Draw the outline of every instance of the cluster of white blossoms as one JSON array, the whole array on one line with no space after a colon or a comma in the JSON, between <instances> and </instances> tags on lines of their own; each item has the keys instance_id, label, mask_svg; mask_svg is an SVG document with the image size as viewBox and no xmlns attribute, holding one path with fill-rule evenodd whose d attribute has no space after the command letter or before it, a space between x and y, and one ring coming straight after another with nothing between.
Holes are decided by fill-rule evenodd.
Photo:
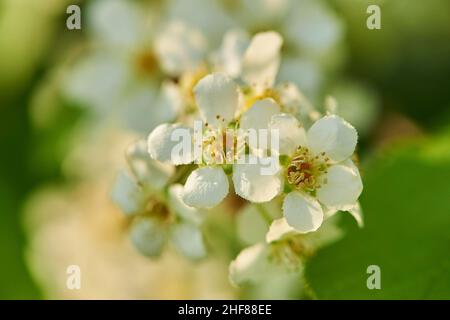
<instances>
[{"instance_id":1,"label":"cluster of white blossoms","mask_svg":"<svg viewBox=\"0 0 450 320\"><path fill-rule=\"evenodd\" d=\"M363 188L359 170L352 160L358 137L355 128L339 116L329 113L323 116L308 103L295 84L288 82L277 84L276 78L281 58L282 38L276 31L256 33L248 42L238 38L225 37L224 44L214 55L210 67L194 74L188 73L190 81L183 81L183 74L172 85L185 106L177 122L160 123L149 135L147 141L139 141L127 151L128 169L120 174L113 190L113 199L131 219L130 235L133 243L145 255L158 256L169 239L182 254L195 260L206 255L208 245L202 235L202 223L208 213L214 214L214 208L228 197L239 197L251 204L260 205L271 203L281 206L282 217L271 218L265 241L244 249L230 265L230 279L237 284L250 280L249 275L262 275L272 266L289 270L297 270L311 249L304 235L319 230L323 221L339 211L349 211L361 225L362 219L358 200Z\"/></svg>"}]
</instances>

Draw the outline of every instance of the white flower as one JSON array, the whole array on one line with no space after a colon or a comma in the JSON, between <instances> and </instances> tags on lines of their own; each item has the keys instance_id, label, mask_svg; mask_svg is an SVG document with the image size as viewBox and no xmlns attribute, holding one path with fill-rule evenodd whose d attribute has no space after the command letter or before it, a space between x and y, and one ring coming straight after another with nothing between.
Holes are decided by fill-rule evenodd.
<instances>
[{"instance_id":1,"label":"white flower","mask_svg":"<svg viewBox=\"0 0 450 320\"><path fill-rule=\"evenodd\" d=\"M165 207L160 204L156 204L150 213L134 217L130 230L130 238L136 248L143 254L147 256L154 257L160 255L169 240L174 245L178 252L191 259L198 259L203 258L206 254L206 249L200 227L202 218L197 210L186 205L181 198L182 186L176 183L169 188L169 199Z\"/></svg>"},{"instance_id":2,"label":"white flower","mask_svg":"<svg viewBox=\"0 0 450 320\"><path fill-rule=\"evenodd\" d=\"M222 69L230 75L236 78L240 78L249 86L253 88L256 92L260 93L266 88L273 87L280 63L280 51L283 41L281 37L277 32L271 31L263 32L255 34L250 40L249 36L243 31L237 29L230 31L226 34L221 48L215 57L217 69Z\"/></svg>"},{"instance_id":3,"label":"white flower","mask_svg":"<svg viewBox=\"0 0 450 320\"><path fill-rule=\"evenodd\" d=\"M79 104L91 108L102 116L106 114L126 127L137 131L146 133L161 122L172 121L180 111L183 101L176 85L168 80L160 83L161 75L179 76L182 72L190 72L199 66L205 58L206 48L206 41L198 30L189 27L177 21L155 24L155 17L149 17L150 11L143 10L139 4L122 0L99 0L87 7L87 30L96 46L89 49L82 59L76 61L74 65L68 69L63 85L63 90L66 97ZM160 31L155 34L154 29Z\"/></svg>"},{"instance_id":4,"label":"white flower","mask_svg":"<svg viewBox=\"0 0 450 320\"><path fill-rule=\"evenodd\" d=\"M139 140L128 148L126 153L129 170L123 169L118 173L111 195L115 203L121 208L123 213L130 216L141 213L146 210L146 205L149 197L155 197L162 198L162 192L163 188L168 181L170 177L175 171L173 166L167 165L151 160L146 149L146 144L144 140Z\"/></svg>"},{"instance_id":5,"label":"white flower","mask_svg":"<svg viewBox=\"0 0 450 320\"><path fill-rule=\"evenodd\" d=\"M321 58L322 55L336 46L343 36L343 28L342 23L339 18L325 2L320 0L239 0L233 13L238 19L241 26L248 30L256 30L264 28L274 29L281 33L288 42L291 51L297 51L300 55L315 58ZM311 57L314 53L317 57Z\"/></svg>"},{"instance_id":6,"label":"white flower","mask_svg":"<svg viewBox=\"0 0 450 320\"><path fill-rule=\"evenodd\" d=\"M215 69L223 71L233 78L240 79L245 85L241 99L243 102L240 106L239 113L243 113L254 105L256 101L270 98L285 112L296 114L302 119L308 119L314 110L312 106L294 83L288 81L275 85L280 64L281 50L283 40L277 32L272 31L257 33L251 39L245 31L237 29L229 31L225 34L221 48L213 57L215 64Z\"/></svg>"},{"instance_id":7,"label":"white flower","mask_svg":"<svg viewBox=\"0 0 450 320\"><path fill-rule=\"evenodd\" d=\"M357 201L363 187L359 171L350 158L353 154L357 141L357 132L352 126L337 116L326 116L314 123L306 133L297 120L293 116L285 114L279 114L273 116L268 127L272 129L279 129L280 141L280 157L284 161L283 168L277 176L261 176L256 168L245 165L237 165L235 172L240 172L240 175L233 176L234 184L245 183L248 187L240 189L240 196L254 202L263 202L272 200L278 193L267 191L279 189L275 186L284 184L286 195L283 202L283 212L288 224L296 230L305 233L317 230L321 225L325 217L325 212L335 212L339 210L350 211L356 215Z\"/></svg>"},{"instance_id":8,"label":"white flower","mask_svg":"<svg viewBox=\"0 0 450 320\"><path fill-rule=\"evenodd\" d=\"M178 184L173 184L168 187L167 194L163 191L174 171L174 167L154 161L149 156L147 152L147 143L142 140L130 147L126 154L131 174L124 170L119 174L112 192L112 199L132 221L130 228L130 238L134 245L142 254L152 257L159 256L169 240L181 254L192 259L197 259L205 256L206 250L200 228L203 218L201 212L185 204L182 198L183 187Z\"/></svg>"},{"instance_id":9,"label":"white flower","mask_svg":"<svg viewBox=\"0 0 450 320\"><path fill-rule=\"evenodd\" d=\"M287 47L283 54L283 60L278 78L279 82L290 81L301 87L303 92L311 99L317 98L324 81L326 73L341 63L340 50L344 33L344 27L342 22L325 1L315 0L240 0L235 3L230 14L237 19L240 28L246 31L268 29L275 30L282 35ZM236 44L241 43L245 37L230 36L225 39L222 46L222 56L231 57L242 51L242 46ZM230 48L236 48L233 54ZM233 45L232 38L237 39ZM227 67L226 72L231 69Z\"/></svg>"},{"instance_id":10,"label":"white flower","mask_svg":"<svg viewBox=\"0 0 450 320\"><path fill-rule=\"evenodd\" d=\"M169 23L155 39L155 51L159 58L162 67L168 75L177 76L185 72L197 70L203 63L207 49L207 43L202 33L196 29L190 28L180 21L174 21Z\"/></svg>"},{"instance_id":11,"label":"white flower","mask_svg":"<svg viewBox=\"0 0 450 320\"><path fill-rule=\"evenodd\" d=\"M285 276L290 274L300 279L303 269L303 260L308 257L316 250L330 243L334 242L342 236L341 230L331 221L325 225L320 231L305 235L291 227L287 222L285 218L274 219L271 224L266 226L266 237L241 251L237 257L230 263L229 270L229 278L233 284L238 285L249 283L257 284L267 282L271 279Z\"/></svg>"},{"instance_id":12,"label":"white flower","mask_svg":"<svg viewBox=\"0 0 450 320\"><path fill-rule=\"evenodd\" d=\"M238 111L242 102L239 87L230 77L222 73L213 73L202 78L194 88L195 99L201 118L205 125L205 129L202 128L202 141L188 140L189 151L181 153L174 152L180 144L175 137L182 129L190 136L195 136L195 130L180 124L163 124L154 129L148 137L148 150L150 155L154 160L171 163L176 165L187 164L195 160L199 160L200 167L193 171L187 179L184 190L184 200L188 205L203 208L212 208L221 202L229 192L229 185L227 176L223 166L232 165L234 186L237 194L251 201L258 202L266 201L267 197L273 198L282 191L283 182L275 175L261 176L261 165L266 164L266 170L281 171L277 161L270 161L272 158L262 152L268 147L268 140L263 144L264 137L259 137L258 129L268 129L267 123L282 111L277 101L270 97L259 97L240 117ZM276 128L274 124L274 129L281 130L287 139L298 139L297 131L291 132L289 127ZM285 106L289 105L292 91L296 89L286 85L284 100ZM249 141L251 134L256 132L258 136L254 142L248 144L251 154L245 154L245 142ZM201 160L194 150L197 146L201 146ZM284 144L290 142L282 140L281 148L285 148ZM264 188L257 184L261 182Z\"/></svg>"},{"instance_id":13,"label":"white flower","mask_svg":"<svg viewBox=\"0 0 450 320\"><path fill-rule=\"evenodd\" d=\"M227 10L223 7L224 4L222 0L192 0L188 1L182 0L170 0L167 6L167 14L169 19L174 20L181 20L202 31L208 39L208 43L211 43L215 48L218 44L218 42L226 31L233 27L236 23L235 19L229 15ZM201 14L199 14L199 10L201 10Z\"/></svg>"},{"instance_id":14,"label":"white flower","mask_svg":"<svg viewBox=\"0 0 450 320\"><path fill-rule=\"evenodd\" d=\"M227 130L228 125L235 120L235 114L239 104L239 88L231 78L221 73L215 73L206 76L199 81L194 89L195 98L204 127L202 141L196 141L192 143L201 144L202 150L200 167L191 172L185 184L183 198L186 203L191 206L205 208L210 208L215 206L223 200L229 191L228 178L224 171L223 165L232 164L238 156L232 148L231 154L227 152L227 144L233 144L238 138L233 130ZM148 151L154 160L176 164L186 164L194 161L194 154L189 152L179 159L174 155L173 150L177 143L173 138L174 131L182 129L192 133L192 129L178 124L162 124L153 130L148 138Z\"/></svg>"},{"instance_id":15,"label":"white flower","mask_svg":"<svg viewBox=\"0 0 450 320\"><path fill-rule=\"evenodd\" d=\"M207 76L200 80L194 89L195 97L199 111L203 121L207 124L206 137L202 143L205 151L202 156L207 163L207 167L201 167L193 171L186 181L184 192L184 199L190 206L210 208L215 206L221 202L229 192L229 186L228 179L221 165L226 164L229 159L230 155L224 153L226 146L223 141L228 138L234 139L234 137L227 137L227 133L226 128L230 122L234 121L234 116L239 105L239 89L232 79L225 75L220 73L216 73ZM231 163L235 157L233 153Z\"/></svg>"}]
</instances>

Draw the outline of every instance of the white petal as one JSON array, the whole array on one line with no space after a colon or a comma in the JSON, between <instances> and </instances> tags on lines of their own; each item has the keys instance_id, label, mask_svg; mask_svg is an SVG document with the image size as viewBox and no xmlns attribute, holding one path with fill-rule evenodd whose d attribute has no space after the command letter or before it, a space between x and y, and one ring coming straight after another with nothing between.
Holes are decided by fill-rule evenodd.
<instances>
[{"instance_id":1,"label":"white petal","mask_svg":"<svg viewBox=\"0 0 450 320\"><path fill-rule=\"evenodd\" d=\"M301 119L307 118L311 112L316 111L311 103L295 84L291 82L284 82L276 86L276 90L280 98L280 102L285 113L290 113L295 115L299 115Z\"/></svg>"},{"instance_id":2,"label":"white petal","mask_svg":"<svg viewBox=\"0 0 450 320\"><path fill-rule=\"evenodd\" d=\"M177 76L184 72L193 71L199 68L204 58L207 46L206 41L201 32L193 28L188 27L183 23L179 21L176 21L169 24L164 30L160 32L155 42L155 49L164 70L169 74L173 76Z\"/></svg>"},{"instance_id":3,"label":"white petal","mask_svg":"<svg viewBox=\"0 0 450 320\"><path fill-rule=\"evenodd\" d=\"M239 160L233 167L233 181L236 193L243 198L256 203L266 202L271 200L280 193L282 186L282 181L279 176L280 167L277 158L263 158L252 156L248 156L243 160Z\"/></svg>"},{"instance_id":4,"label":"white petal","mask_svg":"<svg viewBox=\"0 0 450 320\"><path fill-rule=\"evenodd\" d=\"M195 170L190 174L185 184L183 199L186 204L190 206L202 208L211 208L219 204L225 197L228 193L229 187L228 179L221 167L203 167Z\"/></svg>"},{"instance_id":5,"label":"white petal","mask_svg":"<svg viewBox=\"0 0 450 320\"><path fill-rule=\"evenodd\" d=\"M263 129L267 129L272 116L280 112L280 108L276 102L271 98L265 98L257 101L252 105L250 109L243 113L240 119L240 128L246 130L251 129L258 130Z\"/></svg>"},{"instance_id":6,"label":"white petal","mask_svg":"<svg viewBox=\"0 0 450 320\"><path fill-rule=\"evenodd\" d=\"M244 30L229 30L224 36L222 44L219 52L217 58L217 68L223 70L227 74L236 79L241 74L242 62L243 56L249 44L249 36Z\"/></svg>"},{"instance_id":7,"label":"white petal","mask_svg":"<svg viewBox=\"0 0 450 320\"><path fill-rule=\"evenodd\" d=\"M242 250L239 254L230 264L229 269L229 277L231 282L235 285L240 285L246 283L254 283L265 279L278 271L278 272L282 272L283 269L274 264L270 263L269 258L269 251L267 245L260 243Z\"/></svg>"},{"instance_id":8,"label":"white petal","mask_svg":"<svg viewBox=\"0 0 450 320\"><path fill-rule=\"evenodd\" d=\"M168 239L168 231L165 225L161 224L155 219L147 217L137 217L133 222L130 231L130 237L133 244L139 252L146 256L153 257L159 256L161 252Z\"/></svg>"},{"instance_id":9,"label":"white petal","mask_svg":"<svg viewBox=\"0 0 450 320\"><path fill-rule=\"evenodd\" d=\"M163 122L170 121L174 118L174 115L160 118L157 108L154 108L158 90L156 86L150 82L145 81L132 87L131 85L126 94L124 93L119 100L120 105L117 112L119 121L121 122L124 127L143 134L147 134L157 125Z\"/></svg>"},{"instance_id":10,"label":"white petal","mask_svg":"<svg viewBox=\"0 0 450 320\"><path fill-rule=\"evenodd\" d=\"M162 189L176 169L172 166L152 160L147 150L147 142L143 139L142 139L133 144L126 150L127 161L130 168L138 182L145 188L150 188L155 190Z\"/></svg>"},{"instance_id":11,"label":"white petal","mask_svg":"<svg viewBox=\"0 0 450 320\"><path fill-rule=\"evenodd\" d=\"M278 33L271 31L256 34L252 39L252 40L244 55L242 69L242 77L249 85L261 88L273 86L280 62L280 51L282 44L282 38Z\"/></svg>"},{"instance_id":12,"label":"white petal","mask_svg":"<svg viewBox=\"0 0 450 320\"><path fill-rule=\"evenodd\" d=\"M316 98L323 85L324 79L324 74L318 63L307 59L299 59L297 55L295 58L283 58L277 78L279 82L289 81L298 86L306 96L312 99Z\"/></svg>"},{"instance_id":13,"label":"white petal","mask_svg":"<svg viewBox=\"0 0 450 320\"><path fill-rule=\"evenodd\" d=\"M300 126L299 121L293 116L289 114L277 114L272 117L269 127L270 130L278 130L279 134L280 143L279 144L279 153L283 155L287 155L291 156L293 154L297 147L306 145L306 134L304 128Z\"/></svg>"},{"instance_id":14,"label":"white petal","mask_svg":"<svg viewBox=\"0 0 450 320\"><path fill-rule=\"evenodd\" d=\"M139 42L143 36L142 32L144 25L144 17L138 6L131 2L120 0L101 0L93 2L87 9L89 30L93 32L93 36L98 40L107 44L122 47L131 47Z\"/></svg>"},{"instance_id":15,"label":"white petal","mask_svg":"<svg viewBox=\"0 0 450 320\"><path fill-rule=\"evenodd\" d=\"M297 48L313 55L316 55L325 52L334 46L341 38L343 34L343 28L342 23L333 11L320 1L294 1L295 6L291 10L291 14L286 22L287 30L285 30L287 36Z\"/></svg>"},{"instance_id":16,"label":"white petal","mask_svg":"<svg viewBox=\"0 0 450 320\"><path fill-rule=\"evenodd\" d=\"M271 242L277 241L282 239L286 236L297 233L297 231L287 223L286 218L281 218L273 221L266 235L266 242L270 243Z\"/></svg>"},{"instance_id":17,"label":"white petal","mask_svg":"<svg viewBox=\"0 0 450 320\"><path fill-rule=\"evenodd\" d=\"M224 74L220 73L215 73L206 76L198 82L194 89L195 98L201 114L203 118L207 123L218 127L221 126L226 126L233 118L239 103L239 96L238 87L231 78Z\"/></svg>"},{"instance_id":18,"label":"white petal","mask_svg":"<svg viewBox=\"0 0 450 320\"><path fill-rule=\"evenodd\" d=\"M169 198L171 207L174 212L180 217L186 221L196 225L200 225L203 219L203 215L199 211L199 210L193 207L188 206L183 200L183 193L184 189L182 185L176 184L169 187Z\"/></svg>"},{"instance_id":19,"label":"white petal","mask_svg":"<svg viewBox=\"0 0 450 320\"><path fill-rule=\"evenodd\" d=\"M344 230L339 226L338 216L334 216L334 218L324 222L320 228L320 232L314 232L307 235L307 237L304 237L304 245L311 248L319 249L333 243L335 243L342 238L345 234Z\"/></svg>"},{"instance_id":20,"label":"white petal","mask_svg":"<svg viewBox=\"0 0 450 320\"><path fill-rule=\"evenodd\" d=\"M179 252L188 258L193 259L200 259L206 255L206 250L202 234L199 228L193 224L187 223L180 223L182 224L177 224L173 227L171 237L173 243Z\"/></svg>"},{"instance_id":21,"label":"white petal","mask_svg":"<svg viewBox=\"0 0 450 320\"><path fill-rule=\"evenodd\" d=\"M158 91L157 87L153 82L142 81L141 84L130 89L121 104L122 105L120 117L132 129L147 134L159 124L173 121L182 107L182 97L176 85L169 81L163 82Z\"/></svg>"},{"instance_id":22,"label":"white petal","mask_svg":"<svg viewBox=\"0 0 450 320\"><path fill-rule=\"evenodd\" d=\"M292 1L286 0L242 0L236 3L239 6L234 13L242 24L245 25L248 30L255 30L277 26L283 21L291 5Z\"/></svg>"},{"instance_id":23,"label":"white petal","mask_svg":"<svg viewBox=\"0 0 450 320\"><path fill-rule=\"evenodd\" d=\"M100 53L82 59L82 60L69 70L64 80L63 88L65 96L75 102L94 109L101 112L111 112L116 105L116 102L120 96L129 78L129 75L124 61L111 55Z\"/></svg>"},{"instance_id":24,"label":"white petal","mask_svg":"<svg viewBox=\"0 0 450 320\"><path fill-rule=\"evenodd\" d=\"M184 0L172 0L164 8L167 12L168 19L181 20L198 29L206 36L213 49L219 46L221 38L225 32L235 25L236 23L229 14L228 10L224 10L223 3L219 1L203 0L192 0L188 1ZM203 14L198 14L200 9Z\"/></svg>"},{"instance_id":25,"label":"white petal","mask_svg":"<svg viewBox=\"0 0 450 320\"><path fill-rule=\"evenodd\" d=\"M326 116L315 122L308 131L307 136L309 147L314 154L318 154L322 152L325 152L329 158L336 162L342 161L350 157L354 152L357 142L357 132L353 126L338 116L332 115L330 116Z\"/></svg>"},{"instance_id":26,"label":"white petal","mask_svg":"<svg viewBox=\"0 0 450 320\"><path fill-rule=\"evenodd\" d=\"M163 162L170 162L176 165L189 163L193 161L192 130L179 124L161 124L151 132L148 138L148 151L152 159Z\"/></svg>"},{"instance_id":27,"label":"white petal","mask_svg":"<svg viewBox=\"0 0 450 320\"><path fill-rule=\"evenodd\" d=\"M123 170L118 173L111 192L112 201L117 204L125 215L132 215L140 212L144 209L146 197L146 195L142 189L128 172Z\"/></svg>"},{"instance_id":28,"label":"white petal","mask_svg":"<svg viewBox=\"0 0 450 320\"><path fill-rule=\"evenodd\" d=\"M161 92L157 103L159 112L166 110L172 115L177 115L181 110L183 106L183 98L178 86L171 81L166 81L162 82L161 88Z\"/></svg>"},{"instance_id":29,"label":"white petal","mask_svg":"<svg viewBox=\"0 0 450 320\"><path fill-rule=\"evenodd\" d=\"M329 207L333 207L340 210L347 210L355 205L362 191L363 187L360 175L358 170L351 160L346 160L345 162L334 165L329 168L326 176L327 182L321 188L317 190L317 198L324 204Z\"/></svg>"},{"instance_id":30,"label":"white petal","mask_svg":"<svg viewBox=\"0 0 450 320\"><path fill-rule=\"evenodd\" d=\"M283 204L283 210L287 223L296 230L302 233L311 232L317 230L321 226L323 219L323 212L319 202L310 196L295 191L288 194L285 198Z\"/></svg>"}]
</instances>

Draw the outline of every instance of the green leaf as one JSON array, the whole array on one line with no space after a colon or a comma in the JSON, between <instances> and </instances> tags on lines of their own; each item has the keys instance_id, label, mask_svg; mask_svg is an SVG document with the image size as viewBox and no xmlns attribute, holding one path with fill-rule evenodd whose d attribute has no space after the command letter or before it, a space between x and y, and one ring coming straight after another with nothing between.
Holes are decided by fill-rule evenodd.
<instances>
[{"instance_id":1,"label":"green leaf","mask_svg":"<svg viewBox=\"0 0 450 320\"><path fill-rule=\"evenodd\" d=\"M343 227L347 229L347 235L341 240L321 250L309 262L306 268L306 277L317 298L324 299L450 299L450 161L448 149L450 145L450 133L442 137L397 149L379 156L364 169L364 190L361 200L365 218L365 227L360 230L348 215L343 220ZM381 289L368 290L366 283L368 278L367 269L369 265L378 265L381 269ZM437 150L445 150L440 158L436 154ZM444 137L446 148L442 148Z\"/></svg>"}]
</instances>

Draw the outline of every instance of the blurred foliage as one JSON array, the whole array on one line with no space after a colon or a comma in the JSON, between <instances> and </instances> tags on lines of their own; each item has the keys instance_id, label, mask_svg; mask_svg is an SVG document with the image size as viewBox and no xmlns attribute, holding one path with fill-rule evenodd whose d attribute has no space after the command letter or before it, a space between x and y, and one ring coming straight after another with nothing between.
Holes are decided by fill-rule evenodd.
<instances>
[{"instance_id":1,"label":"blurred foliage","mask_svg":"<svg viewBox=\"0 0 450 320\"><path fill-rule=\"evenodd\" d=\"M332 0L332 2L347 22L347 38L350 49L348 60L349 64L347 72L351 73L356 77L372 84L382 94L385 108L397 110L410 116L425 125L432 128L443 123L439 120L441 113L450 107L450 42L450 2L446 0L432 0L425 2L418 0L397 0L393 1L377 0ZM366 20L369 15L366 11L369 4L378 4L381 9L381 30L369 30L366 26Z\"/></svg>"},{"instance_id":2,"label":"blurred foliage","mask_svg":"<svg viewBox=\"0 0 450 320\"><path fill-rule=\"evenodd\" d=\"M306 276L319 299L448 299L450 295L450 257L448 253L450 246L450 202L447 197L450 187L450 129L441 135L385 152L374 159L365 167L365 191L360 199L365 215L365 227L359 230L351 219L346 219L344 226L348 232L344 239L321 250L307 265ZM366 286L366 281L369 276L366 272L368 265L378 265L381 269L381 290L369 290Z\"/></svg>"},{"instance_id":3,"label":"blurred foliage","mask_svg":"<svg viewBox=\"0 0 450 320\"><path fill-rule=\"evenodd\" d=\"M23 198L36 183L31 176L27 165L30 153L30 130L28 126L26 105L24 97L20 97L15 100L1 100L15 107L2 108L2 113L0 129L0 144L2 151L0 177L0 255L1 259L0 270L0 299L37 298L39 294L36 287L32 283L24 262L23 249L25 245L24 235L20 227L20 217L19 213L22 208Z\"/></svg>"},{"instance_id":4,"label":"blurred foliage","mask_svg":"<svg viewBox=\"0 0 450 320\"><path fill-rule=\"evenodd\" d=\"M54 62L53 58L57 48L64 47L64 41L55 41L62 36L60 26L65 26L65 4L69 1L52 1L38 2L31 0L14 1L6 0L0 2L0 144L2 155L0 159L0 260L0 299L36 299L42 296L32 280L24 260L24 249L26 245L26 238L21 227L21 214L25 200L31 190L44 181L59 178L61 156L62 152L58 153L48 142L57 139L64 130L68 130L67 122L52 130L52 134L38 133L33 129L29 115L29 104L37 85L42 82L46 72ZM42 150L42 144L53 150L46 155L46 168L36 162L35 149ZM43 139L44 134L48 139Z\"/></svg>"}]
</instances>

